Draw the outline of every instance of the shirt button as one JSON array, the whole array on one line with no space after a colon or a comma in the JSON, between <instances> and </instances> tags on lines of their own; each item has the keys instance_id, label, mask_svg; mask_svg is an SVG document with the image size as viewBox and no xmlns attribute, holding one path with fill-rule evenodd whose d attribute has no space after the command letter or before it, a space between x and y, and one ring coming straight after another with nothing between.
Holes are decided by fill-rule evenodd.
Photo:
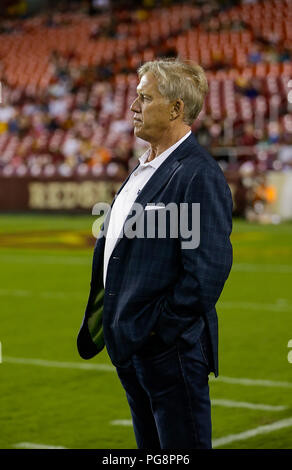
<instances>
[{"instance_id":1,"label":"shirt button","mask_svg":"<svg viewBox=\"0 0 292 470\"><path fill-rule=\"evenodd\" d=\"M134 172L134 176L137 176L138 174L138 172Z\"/></svg>"}]
</instances>

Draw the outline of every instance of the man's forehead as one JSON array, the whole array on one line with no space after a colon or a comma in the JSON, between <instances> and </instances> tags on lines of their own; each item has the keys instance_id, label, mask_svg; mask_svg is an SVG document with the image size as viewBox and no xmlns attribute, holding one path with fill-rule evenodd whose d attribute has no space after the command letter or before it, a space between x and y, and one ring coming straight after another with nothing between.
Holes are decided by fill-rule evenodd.
<instances>
[{"instance_id":1,"label":"man's forehead","mask_svg":"<svg viewBox=\"0 0 292 470\"><path fill-rule=\"evenodd\" d=\"M141 78L139 83L137 87L137 92L142 92L147 93L147 91L150 92L157 91L157 81L154 75L150 73L145 73Z\"/></svg>"}]
</instances>

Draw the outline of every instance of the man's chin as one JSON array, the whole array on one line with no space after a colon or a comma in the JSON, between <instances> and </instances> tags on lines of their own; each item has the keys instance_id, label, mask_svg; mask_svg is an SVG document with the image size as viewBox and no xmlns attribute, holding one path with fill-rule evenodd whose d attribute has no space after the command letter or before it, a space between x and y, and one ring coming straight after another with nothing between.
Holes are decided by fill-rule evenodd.
<instances>
[{"instance_id":1,"label":"man's chin","mask_svg":"<svg viewBox=\"0 0 292 470\"><path fill-rule=\"evenodd\" d=\"M144 135L142 129L136 126L134 128L134 134L135 136L140 138L144 140L143 135Z\"/></svg>"}]
</instances>

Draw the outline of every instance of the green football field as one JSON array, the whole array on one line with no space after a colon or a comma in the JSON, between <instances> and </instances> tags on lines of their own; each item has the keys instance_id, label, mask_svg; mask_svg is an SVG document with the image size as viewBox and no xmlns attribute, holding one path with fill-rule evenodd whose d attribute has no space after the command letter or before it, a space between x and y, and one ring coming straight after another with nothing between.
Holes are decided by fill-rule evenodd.
<instances>
[{"instance_id":1,"label":"green football field","mask_svg":"<svg viewBox=\"0 0 292 470\"><path fill-rule=\"evenodd\" d=\"M0 369L0 449L19 448L58 447L86 449L127 449L136 448L126 397L105 350L90 361L84 361L77 355L76 338L82 319L89 288L93 239L91 228L95 218L88 216L0 215L0 338L2 349ZM292 337L292 224L258 226L235 220L232 238L234 250L234 266L217 306L220 332L219 345L219 377L210 376L213 424L213 448L270 449L292 449L292 364L288 360L288 342Z\"/></svg>"}]
</instances>

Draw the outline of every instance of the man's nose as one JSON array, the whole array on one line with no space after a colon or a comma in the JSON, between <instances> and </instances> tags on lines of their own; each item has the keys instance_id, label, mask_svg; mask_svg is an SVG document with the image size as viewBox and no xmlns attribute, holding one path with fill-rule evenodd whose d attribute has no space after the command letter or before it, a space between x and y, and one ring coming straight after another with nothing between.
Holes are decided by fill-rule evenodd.
<instances>
[{"instance_id":1,"label":"man's nose","mask_svg":"<svg viewBox=\"0 0 292 470\"><path fill-rule=\"evenodd\" d=\"M139 100L138 96L133 102L130 107L130 110L133 112L140 112Z\"/></svg>"}]
</instances>

